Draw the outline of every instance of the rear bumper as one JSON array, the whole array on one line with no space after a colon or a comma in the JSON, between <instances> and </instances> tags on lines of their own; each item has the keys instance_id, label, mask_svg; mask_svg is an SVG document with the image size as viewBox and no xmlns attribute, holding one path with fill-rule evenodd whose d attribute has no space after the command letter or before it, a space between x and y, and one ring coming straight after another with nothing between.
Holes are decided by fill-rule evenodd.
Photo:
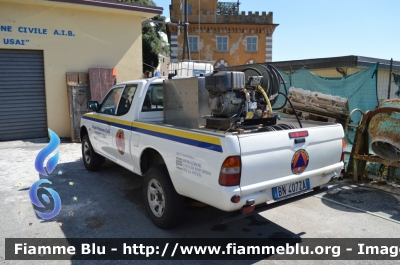
<instances>
[{"instance_id":1,"label":"rear bumper","mask_svg":"<svg viewBox=\"0 0 400 265\"><path fill-rule=\"evenodd\" d=\"M252 215L268 210L284 205L288 203L294 202L298 200L313 196L320 193L324 192L329 189L326 187L318 190L311 190L305 193L302 193L280 201L269 204L265 203L256 206L254 211L250 212L252 213L244 214L240 213L240 211L237 211L226 216L220 218L219 220L220 224L224 224L233 221L244 218L248 216Z\"/></svg>"},{"instance_id":2,"label":"rear bumper","mask_svg":"<svg viewBox=\"0 0 400 265\"><path fill-rule=\"evenodd\" d=\"M331 179L339 176L343 166L342 162L323 168L316 170L306 172L300 175L293 175L285 177L278 178L255 184L246 186L240 187L241 191L241 199L239 203L230 203L231 209L223 209L226 211L233 211L241 209L245 204L246 206L246 201L253 200L255 201L255 205L259 205L268 202L274 201L272 192L272 188L275 187L286 184L306 179L308 178L310 182L310 189L323 185L329 182ZM282 198L278 200L281 201L289 199L291 196ZM295 196L299 194L294 194Z\"/></svg>"}]
</instances>

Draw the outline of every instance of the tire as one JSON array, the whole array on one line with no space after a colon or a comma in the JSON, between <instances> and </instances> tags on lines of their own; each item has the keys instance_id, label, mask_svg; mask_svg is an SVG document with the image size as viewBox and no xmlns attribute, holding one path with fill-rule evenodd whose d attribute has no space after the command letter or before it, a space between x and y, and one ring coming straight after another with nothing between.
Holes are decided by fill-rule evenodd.
<instances>
[{"instance_id":1,"label":"tire","mask_svg":"<svg viewBox=\"0 0 400 265\"><path fill-rule=\"evenodd\" d=\"M94 171L99 170L101 165L103 162L104 158L93 150L93 148L89 139L89 137L87 134L83 137L82 142L82 156L84 165L86 169L90 171Z\"/></svg>"},{"instance_id":2,"label":"tire","mask_svg":"<svg viewBox=\"0 0 400 265\"><path fill-rule=\"evenodd\" d=\"M154 165L145 174L143 190L144 202L146 210L154 224L159 227L164 229L171 228L179 223L179 221L183 218L185 207L185 198L177 193L172 183L167 169L165 165Z\"/></svg>"}]
</instances>

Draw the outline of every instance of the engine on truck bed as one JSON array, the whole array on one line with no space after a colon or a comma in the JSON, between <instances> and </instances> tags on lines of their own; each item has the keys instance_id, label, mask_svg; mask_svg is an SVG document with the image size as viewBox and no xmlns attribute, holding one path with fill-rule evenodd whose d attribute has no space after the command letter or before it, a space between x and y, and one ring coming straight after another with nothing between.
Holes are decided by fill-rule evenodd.
<instances>
[{"instance_id":1,"label":"engine on truck bed","mask_svg":"<svg viewBox=\"0 0 400 265\"><path fill-rule=\"evenodd\" d=\"M212 115L203 116L206 120L206 127L215 129L230 130L244 130L248 129L253 130L257 130L265 126L275 125L277 116L272 110L268 97L261 86L263 76L250 76L246 82L244 72L226 71L215 71L205 76L205 87L209 94L208 103L208 107L211 111Z\"/></svg>"},{"instance_id":2,"label":"engine on truck bed","mask_svg":"<svg viewBox=\"0 0 400 265\"><path fill-rule=\"evenodd\" d=\"M271 105L269 96L263 88L263 78L262 74L246 76L244 72L236 71L215 71L204 76L185 78L172 78L172 76L163 82L163 97L164 123L191 129L205 128L210 130L226 132L234 134L244 134L248 133L297 129L296 126L289 124L277 124L278 115L273 110ZM268 76L267 84L277 84L279 89L280 80L277 76L272 83ZM277 96L277 94L271 95L271 99Z\"/></svg>"}]
</instances>

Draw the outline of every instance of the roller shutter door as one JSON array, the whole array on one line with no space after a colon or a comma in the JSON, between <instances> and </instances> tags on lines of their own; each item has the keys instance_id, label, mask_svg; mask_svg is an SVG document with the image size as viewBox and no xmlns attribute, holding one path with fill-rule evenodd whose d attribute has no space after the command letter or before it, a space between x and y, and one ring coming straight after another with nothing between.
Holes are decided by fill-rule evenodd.
<instances>
[{"instance_id":1,"label":"roller shutter door","mask_svg":"<svg viewBox=\"0 0 400 265\"><path fill-rule=\"evenodd\" d=\"M17 140L23 139L47 137L47 121L45 93L43 51L27 50L0 49L0 141Z\"/></svg>"}]
</instances>

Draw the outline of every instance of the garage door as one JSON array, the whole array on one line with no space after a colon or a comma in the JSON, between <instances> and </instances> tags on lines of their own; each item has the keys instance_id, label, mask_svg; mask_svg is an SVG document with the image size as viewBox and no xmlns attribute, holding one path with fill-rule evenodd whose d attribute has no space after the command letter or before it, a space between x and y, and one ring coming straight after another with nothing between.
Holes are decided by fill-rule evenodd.
<instances>
[{"instance_id":1,"label":"garage door","mask_svg":"<svg viewBox=\"0 0 400 265\"><path fill-rule=\"evenodd\" d=\"M14 140L47 137L47 123L44 76L43 51L23 50L0 49L0 141Z\"/></svg>"}]
</instances>

